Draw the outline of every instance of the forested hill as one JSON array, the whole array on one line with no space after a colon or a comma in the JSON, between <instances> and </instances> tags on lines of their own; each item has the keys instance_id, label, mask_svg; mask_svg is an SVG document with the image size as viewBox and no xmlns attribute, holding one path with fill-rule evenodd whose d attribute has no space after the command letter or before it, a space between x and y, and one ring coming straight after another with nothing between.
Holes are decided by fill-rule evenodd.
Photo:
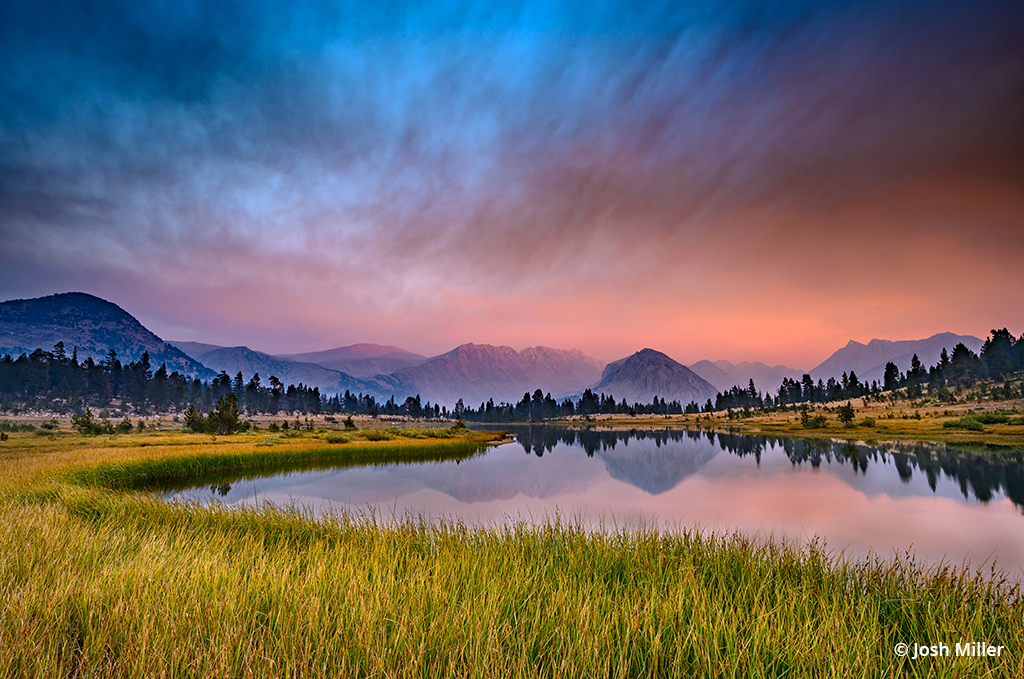
<instances>
[{"instance_id":1,"label":"forested hill","mask_svg":"<svg viewBox=\"0 0 1024 679\"><path fill-rule=\"evenodd\" d=\"M115 351L119 360L125 363L139 360L145 352L149 353L150 362L154 367L165 363L169 372L178 371L184 375L211 378L215 373L166 342L147 329L134 317L113 303L85 293L71 292L33 299L13 300L0 303L0 356L9 354L15 357L42 348L47 351L62 341L67 355L71 357L76 347L78 361L90 357L97 361L102 360L111 349Z\"/></svg>"}]
</instances>

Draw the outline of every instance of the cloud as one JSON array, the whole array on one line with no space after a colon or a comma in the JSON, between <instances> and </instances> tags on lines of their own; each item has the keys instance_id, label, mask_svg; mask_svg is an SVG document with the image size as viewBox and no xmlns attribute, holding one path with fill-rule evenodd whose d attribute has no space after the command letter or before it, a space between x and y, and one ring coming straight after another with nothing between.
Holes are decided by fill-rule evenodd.
<instances>
[{"instance_id":1,"label":"cloud","mask_svg":"<svg viewBox=\"0 0 1024 679\"><path fill-rule=\"evenodd\" d=\"M11 294L46 294L57 279L73 287L133 285L167 306L153 315L179 327L196 307L174 307L174 289L200 294L205 317L233 318L232 298L261 299L324 344L340 326L305 314L363 308L356 320L369 331L402 330L402 317L415 318L439 351L453 321L477 334L504 311L535 331L563 338L550 324L570 307L594 309L589 325L599 325L602 311L587 297L598 293L651 317L701 308L685 299L710 295L728 319L754 287L774 300L765 305L782 318L802 318L795 299L819 302L821 291L856 308L872 308L885 276L907 285L929 269L967 265L974 276L985 276L985 261L1020 255L1024 98L1020 3L845 5L734 3L689 8L657 2L640 11L617 2L586 10L537 2L362 5L358 3L105 3L101 8L54 2L0 7L0 98L0 234L6 242L0 284ZM863 318L864 326L886 326L888 312ZM938 295L926 292L924 309L941 307ZM984 243L969 238L980 227L990 236ZM653 321L641 322L638 331L660 332Z\"/></svg>"}]
</instances>

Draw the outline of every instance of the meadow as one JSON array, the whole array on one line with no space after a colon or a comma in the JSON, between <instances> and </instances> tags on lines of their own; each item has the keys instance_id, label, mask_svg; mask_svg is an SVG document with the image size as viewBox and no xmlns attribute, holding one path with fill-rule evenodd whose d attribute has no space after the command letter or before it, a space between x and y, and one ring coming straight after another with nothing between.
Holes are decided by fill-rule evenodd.
<instances>
[{"instance_id":1,"label":"meadow","mask_svg":"<svg viewBox=\"0 0 1024 679\"><path fill-rule=\"evenodd\" d=\"M150 489L222 476L271 473L278 470L476 455L496 433L388 429L378 434L306 430L295 436L269 436L264 432L215 437L164 431L87 438L60 429L46 434L15 432L0 444L0 503L5 529L0 534L0 675L14 677L404 677L615 676L760 677L1023 676L1024 605L1019 586L991 572L929 571L903 557L849 563L813 545L799 548L695 531L591 533L565 521L490 529L407 518L338 515L316 520L297 507L234 508L167 504ZM904 658L893 652L898 643L927 645L981 642L1007 647L999 657Z\"/></svg>"}]
</instances>

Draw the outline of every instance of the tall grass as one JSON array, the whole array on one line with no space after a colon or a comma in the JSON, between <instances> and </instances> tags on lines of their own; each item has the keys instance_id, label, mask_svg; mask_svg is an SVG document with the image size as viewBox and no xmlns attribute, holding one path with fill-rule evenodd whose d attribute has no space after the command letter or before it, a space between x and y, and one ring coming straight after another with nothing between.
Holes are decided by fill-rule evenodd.
<instances>
[{"instance_id":1,"label":"tall grass","mask_svg":"<svg viewBox=\"0 0 1024 679\"><path fill-rule=\"evenodd\" d=\"M316 520L297 509L170 505L149 494L121 490L162 471L196 473L175 448L161 454L167 467L131 467L149 458L141 452L109 451L119 465L91 475L51 462L52 475L35 476L0 494L0 676L23 677L522 677L711 677L763 677L1022 676L1024 609L1019 590L991 577L947 570L930 574L906 559L851 563L837 560L813 545L800 549L777 544L756 544L738 535L711 537L684 531L670 535L642 531L595 534L565 521L491 529L410 520L383 522L340 514ZM892 652L896 643L951 643L966 640L1007 645L1002 658L901 659ZM17 464L17 453L4 448L0 471ZM217 457L217 451L189 453L190 457ZM230 454L212 466L238 463Z\"/></svg>"},{"instance_id":2,"label":"tall grass","mask_svg":"<svg viewBox=\"0 0 1024 679\"><path fill-rule=\"evenodd\" d=\"M482 443L462 441L443 441L427 447L366 445L335 445L318 442L282 449L257 448L258 441L251 450L216 452L200 455L167 456L97 464L76 469L66 474L66 481L82 485L97 485L114 489L126 489L179 487L193 481L234 474L240 476L264 476L286 471L309 470L384 463L391 461L423 461L449 459L464 459L480 453L484 448Z\"/></svg>"}]
</instances>

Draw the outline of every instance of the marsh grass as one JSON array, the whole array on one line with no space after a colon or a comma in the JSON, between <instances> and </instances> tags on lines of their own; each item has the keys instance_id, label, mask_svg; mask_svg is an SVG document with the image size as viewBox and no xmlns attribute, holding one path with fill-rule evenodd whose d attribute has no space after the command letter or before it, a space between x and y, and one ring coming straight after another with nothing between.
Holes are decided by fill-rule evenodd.
<instances>
[{"instance_id":1,"label":"marsh grass","mask_svg":"<svg viewBox=\"0 0 1024 679\"><path fill-rule=\"evenodd\" d=\"M991 574L946 570L927 572L907 558L847 563L813 544L801 547L689 532L594 532L563 521L489 529L411 519L384 521L338 514L317 520L298 508L240 508L167 504L152 494L123 490L166 473L182 478L215 468L258 473L260 464L282 464L286 446L316 464L363 444L365 460L376 454L407 456L444 453L440 446L479 441L346 444L315 454L316 441L297 440L254 451L255 438L221 437L213 444L180 437L142 450L119 439L80 444L73 438L57 442L18 433L0 449L0 471L7 479L0 501L5 527L0 533L0 677L521 677L719 677L1021 676L1024 611L1019 589ZM963 640L1007 645L1002 658L900 659L891 650L896 643L950 643Z\"/></svg>"}]
</instances>

